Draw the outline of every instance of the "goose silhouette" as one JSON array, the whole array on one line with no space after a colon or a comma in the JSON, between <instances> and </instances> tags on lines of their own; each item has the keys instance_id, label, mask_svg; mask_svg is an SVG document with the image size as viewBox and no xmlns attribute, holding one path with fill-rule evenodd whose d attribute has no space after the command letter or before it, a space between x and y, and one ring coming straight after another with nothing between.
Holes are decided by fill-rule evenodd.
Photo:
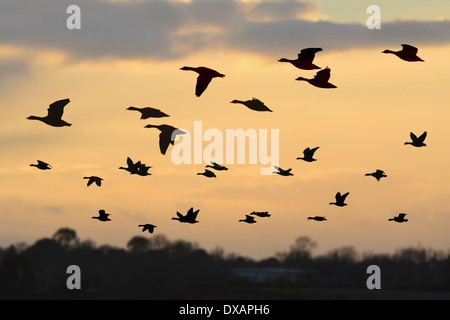
<instances>
[{"instance_id":1,"label":"goose silhouette","mask_svg":"<svg viewBox=\"0 0 450 320\"><path fill-rule=\"evenodd\" d=\"M220 171L228 170L228 168L224 166L218 164L214 162L211 162L211 165L206 165L207 168L210 168Z\"/></svg>"},{"instance_id":2,"label":"goose silhouette","mask_svg":"<svg viewBox=\"0 0 450 320\"><path fill-rule=\"evenodd\" d=\"M140 224L142 225L138 225L138 227L143 227L142 232L149 231L147 232L152 233L154 232L154 228L156 228L156 226L152 224Z\"/></svg>"},{"instance_id":3,"label":"goose silhouette","mask_svg":"<svg viewBox=\"0 0 450 320\"><path fill-rule=\"evenodd\" d=\"M308 146L303 152L304 156L302 157L297 157L297 160L301 159L307 162L312 162L318 160L313 158L314 153L316 152L319 147L317 147L310 149Z\"/></svg>"},{"instance_id":4,"label":"goose silhouette","mask_svg":"<svg viewBox=\"0 0 450 320\"><path fill-rule=\"evenodd\" d=\"M193 208L190 208L186 214L187 215L182 215L181 213L177 212L177 217L172 217L172 220L178 220L179 222L186 223L194 224L200 222L196 220L199 210L194 211Z\"/></svg>"},{"instance_id":5,"label":"goose silhouette","mask_svg":"<svg viewBox=\"0 0 450 320\"><path fill-rule=\"evenodd\" d=\"M301 51L298 55L297 59L293 60L285 58L282 58L277 61L282 62L286 62L290 63L297 68L301 69L308 70L320 69L320 67L316 66L313 62L316 53L322 51L322 48L306 48L301 50Z\"/></svg>"},{"instance_id":6,"label":"goose silhouette","mask_svg":"<svg viewBox=\"0 0 450 320\"><path fill-rule=\"evenodd\" d=\"M265 111L272 112L263 102L256 98L252 98L251 100L241 101L243 100L232 100L231 103L238 104L242 104L246 106L248 108L252 110L257 111L263 112Z\"/></svg>"},{"instance_id":7,"label":"goose silhouette","mask_svg":"<svg viewBox=\"0 0 450 320\"><path fill-rule=\"evenodd\" d=\"M247 218L243 219L240 219L239 222L245 222L251 224L256 223L256 222L253 216L247 215L244 216Z\"/></svg>"},{"instance_id":8,"label":"goose silhouette","mask_svg":"<svg viewBox=\"0 0 450 320\"><path fill-rule=\"evenodd\" d=\"M284 170L277 166L274 166L274 167L277 171L272 172L273 174L277 174L283 176L293 176L293 174L291 172L292 168L285 170Z\"/></svg>"},{"instance_id":9,"label":"goose silhouette","mask_svg":"<svg viewBox=\"0 0 450 320\"><path fill-rule=\"evenodd\" d=\"M149 107L138 108L138 107L131 106L126 109L128 110L137 111L141 113L141 115L140 119L156 118L169 117L169 115L161 111L161 110Z\"/></svg>"},{"instance_id":10,"label":"goose silhouette","mask_svg":"<svg viewBox=\"0 0 450 320\"><path fill-rule=\"evenodd\" d=\"M324 221L328 220L324 217L320 216L316 216L312 217L308 217L307 220L323 221Z\"/></svg>"},{"instance_id":11,"label":"goose silhouette","mask_svg":"<svg viewBox=\"0 0 450 320\"><path fill-rule=\"evenodd\" d=\"M45 117L35 116L33 115L26 118L32 120L38 120L50 126L57 127L71 126L71 124L66 122L62 118L64 111L64 107L70 102L70 98L56 101L49 105L48 112Z\"/></svg>"},{"instance_id":12,"label":"goose silhouette","mask_svg":"<svg viewBox=\"0 0 450 320\"><path fill-rule=\"evenodd\" d=\"M337 88L335 85L330 83L329 81L331 73L331 71L327 66L326 68L321 70L317 72L314 78L310 79L305 78L301 77L296 78L295 80L301 81L303 80L316 87L329 89L327 88Z\"/></svg>"},{"instance_id":13,"label":"goose silhouette","mask_svg":"<svg viewBox=\"0 0 450 320\"><path fill-rule=\"evenodd\" d=\"M209 178L213 178L213 177L215 178L216 177L215 173L207 169L205 169L205 171L201 173L197 173L197 175L203 175Z\"/></svg>"},{"instance_id":14,"label":"goose silhouette","mask_svg":"<svg viewBox=\"0 0 450 320\"><path fill-rule=\"evenodd\" d=\"M347 206L347 205L348 204L344 203L346 198L349 194L349 192L346 193L342 195L341 194L340 192L337 192L335 196L336 201L334 202L330 202L329 204L331 205L335 205L340 207Z\"/></svg>"},{"instance_id":15,"label":"goose silhouette","mask_svg":"<svg viewBox=\"0 0 450 320\"><path fill-rule=\"evenodd\" d=\"M410 132L410 137L412 141L410 142L406 142L403 144L407 145L409 144L415 147L422 147L427 145L424 142L424 141L427 136L427 132L425 131L423 134L418 137L414 134L415 133Z\"/></svg>"},{"instance_id":16,"label":"goose silhouette","mask_svg":"<svg viewBox=\"0 0 450 320\"><path fill-rule=\"evenodd\" d=\"M396 217L394 217L387 220L390 221L394 221L400 223L409 221L407 220L409 219L405 219L406 214L405 213L401 213Z\"/></svg>"},{"instance_id":17,"label":"goose silhouette","mask_svg":"<svg viewBox=\"0 0 450 320\"><path fill-rule=\"evenodd\" d=\"M251 215L255 215L259 217L270 217L271 215L267 212L256 212L254 211L249 214Z\"/></svg>"},{"instance_id":18,"label":"goose silhouette","mask_svg":"<svg viewBox=\"0 0 450 320\"><path fill-rule=\"evenodd\" d=\"M137 173L140 166L142 165L140 161L134 163L130 157L127 157L127 167L119 167L119 169L125 170L129 172L131 174L135 174Z\"/></svg>"},{"instance_id":19,"label":"goose silhouette","mask_svg":"<svg viewBox=\"0 0 450 320\"><path fill-rule=\"evenodd\" d=\"M183 70L189 70L198 73L195 90L195 95L199 98L206 89L212 80L214 78L218 77L222 78L226 76L212 69L205 67L191 67L185 66L180 69Z\"/></svg>"},{"instance_id":20,"label":"goose silhouette","mask_svg":"<svg viewBox=\"0 0 450 320\"><path fill-rule=\"evenodd\" d=\"M103 179L97 176L88 176L90 177L85 177L82 179L88 179L87 186L89 186L94 183L99 187L100 187Z\"/></svg>"},{"instance_id":21,"label":"goose silhouette","mask_svg":"<svg viewBox=\"0 0 450 320\"><path fill-rule=\"evenodd\" d=\"M37 160L37 164L31 164L29 165L37 168L41 170L49 170L53 167L52 166L45 162L40 160Z\"/></svg>"},{"instance_id":22,"label":"goose silhouette","mask_svg":"<svg viewBox=\"0 0 450 320\"><path fill-rule=\"evenodd\" d=\"M153 125L149 124L144 127L145 128L156 128L160 130L159 139L159 145L161 154L165 155L168 148L170 144L174 145L176 135L179 135L187 133L183 131L170 125L165 124L161 125Z\"/></svg>"},{"instance_id":23,"label":"goose silhouette","mask_svg":"<svg viewBox=\"0 0 450 320\"><path fill-rule=\"evenodd\" d=\"M106 213L105 210L102 209L98 211L99 213L99 215L97 216L93 216L92 219L99 219L97 220L105 222L107 221L111 221L111 219L109 217L110 214Z\"/></svg>"},{"instance_id":24,"label":"goose silhouette","mask_svg":"<svg viewBox=\"0 0 450 320\"><path fill-rule=\"evenodd\" d=\"M397 56L399 58L405 61L411 62L415 62L419 61L420 62L424 62L424 60L423 60L417 56L418 49L416 47L406 44L401 44L402 48L403 49L399 51L385 50L381 53L393 54Z\"/></svg>"},{"instance_id":25,"label":"goose silhouette","mask_svg":"<svg viewBox=\"0 0 450 320\"><path fill-rule=\"evenodd\" d=\"M381 178L386 177L387 177L387 176L383 170L378 169L374 172L370 173L366 173L365 176L373 176L378 181L380 181Z\"/></svg>"}]
</instances>

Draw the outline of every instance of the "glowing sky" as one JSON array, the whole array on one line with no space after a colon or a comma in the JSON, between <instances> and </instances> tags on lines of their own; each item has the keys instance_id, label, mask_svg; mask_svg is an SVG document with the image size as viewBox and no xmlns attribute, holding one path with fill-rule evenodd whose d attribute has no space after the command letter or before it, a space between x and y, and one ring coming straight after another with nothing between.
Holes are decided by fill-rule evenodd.
<instances>
[{"instance_id":1,"label":"glowing sky","mask_svg":"<svg viewBox=\"0 0 450 320\"><path fill-rule=\"evenodd\" d=\"M298 1L290 0L268 1L211 0L179 1L76 1L81 10L81 30L68 30L66 8L73 2L52 0L32 1L18 0L0 3L0 149L0 246L21 242L32 243L37 239L51 235L60 227L74 228L80 238L123 247L132 236L143 235L137 225L148 222L157 225L155 233L195 242L207 249L218 247L250 257L263 258L288 249L297 237L306 235L318 243L317 254L342 246L353 246L359 251L387 252L401 247L420 244L438 249L448 249L450 217L448 178L450 174L450 136L448 102L450 39L449 1L412 1ZM199 175L205 164L175 165L170 158L171 146L165 157L159 153L157 129L143 129L146 124L169 124L193 131L194 121L202 121L203 130L218 129L225 134L226 129L278 129L280 138L280 167L292 169L293 177L260 175L261 164L232 164L214 180ZM319 46L324 50L316 55L315 64L331 69L331 81L338 89L323 90L295 80L298 76L313 77L314 71L299 70L277 59L295 58L300 49ZM25 120L28 115L45 115L49 103L70 97L63 119L73 124L70 128L53 128L36 121ZM184 65L209 67L227 75L213 81L201 97L194 96L196 73L178 70ZM417 46L424 63L409 63L381 52L385 49L399 50L402 42ZM152 166L149 177L131 176L117 167L125 165L127 156ZM169 118L140 120L138 113L125 110L130 105L156 107L169 114ZM259 113L231 103L233 99L247 100L253 97L261 98L273 113ZM372 3L381 8L381 30L369 30L365 25L368 15L365 10ZM198 224L186 226L170 219L179 211L184 213L191 207L199 209ZM237 221L252 211L268 211L273 215L250 226ZM411 132L428 134L425 149L405 146ZM296 160L304 148L319 146L314 164ZM337 191L350 192L345 209L328 205ZM99 175L105 180L102 187L86 187L85 175ZM28 165L38 159L49 162L54 168L49 171L40 171ZM101 208L111 214L112 222L104 223L91 219ZM406 212L410 221L405 224L387 222L388 217ZM389 177L379 182L363 174L383 169ZM311 215L327 216L328 221L320 223L306 220Z\"/></svg>"}]
</instances>

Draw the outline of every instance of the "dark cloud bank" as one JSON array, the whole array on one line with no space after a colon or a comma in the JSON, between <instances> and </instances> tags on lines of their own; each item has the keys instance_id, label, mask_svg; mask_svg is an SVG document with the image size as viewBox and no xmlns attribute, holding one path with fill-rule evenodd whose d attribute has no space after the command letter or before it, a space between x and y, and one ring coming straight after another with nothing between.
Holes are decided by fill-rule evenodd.
<instances>
[{"instance_id":1,"label":"dark cloud bank","mask_svg":"<svg viewBox=\"0 0 450 320\"><path fill-rule=\"evenodd\" d=\"M30 1L26 0L14 0L0 3L0 45L14 45L62 50L68 53L75 59L97 59L106 57L119 58L145 58L159 60L167 60L176 59L199 51L203 48L237 50L278 58L279 54L295 54L302 48L310 46L320 46L329 51L365 48L372 48L384 49L389 46L397 49L401 43L410 43L418 46L429 44L437 45L450 43L450 21L398 21L382 23L380 30L370 30L364 25L368 14L362 13L361 24L345 24L328 21L309 21L301 18L309 13L313 14L318 12L318 8L312 3L305 1L283 0L250 5L243 3L238 0L195 0L189 3L161 1L142 1L112 2L96 0L63 1L51 0ZM81 30L68 30L65 22L69 16L65 9L73 3L81 8Z\"/></svg>"}]
</instances>

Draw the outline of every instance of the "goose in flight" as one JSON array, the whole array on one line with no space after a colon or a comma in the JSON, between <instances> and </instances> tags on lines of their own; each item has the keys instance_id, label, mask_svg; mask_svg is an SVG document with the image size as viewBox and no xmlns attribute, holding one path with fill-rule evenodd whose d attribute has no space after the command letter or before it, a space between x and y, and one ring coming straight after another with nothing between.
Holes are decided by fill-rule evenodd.
<instances>
[{"instance_id":1,"label":"goose in flight","mask_svg":"<svg viewBox=\"0 0 450 320\"><path fill-rule=\"evenodd\" d=\"M394 217L387 220L390 221L394 221L400 223L409 221L407 220L409 219L405 219L406 214L405 213L401 213L396 217Z\"/></svg>"},{"instance_id":2,"label":"goose in flight","mask_svg":"<svg viewBox=\"0 0 450 320\"><path fill-rule=\"evenodd\" d=\"M346 198L349 194L349 192L346 193L342 195L341 194L340 192L337 192L335 196L336 201L335 202L331 202L328 204L332 205L341 206L339 207L348 206L346 205L348 204L344 203Z\"/></svg>"},{"instance_id":3,"label":"goose in flight","mask_svg":"<svg viewBox=\"0 0 450 320\"><path fill-rule=\"evenodd\" d=\"M325 221L328 220L324 217L320 216L315 216L313 217L309 217L306 219L310 220L321 221Z\"/></svg>"},{"instance_id":4,"label":"goose in flight","mask_svg":"<svg viewBox=\"0 0 450 320\"><path fill-rule=\"evenodd\" d=\"M253 216L247 215L244 216L247 218L243 219L240 219L239 222L245 222L251 224L256 223L256 222Z\"/></svg>"},{"instance_id":5,"label":"goose in flight","mask_svg":"<svg viewBox=\"0 0 450 320\"><path fill-rule=\"evenodd\" d=\"M215 178L216 177L215 173L207 169L205 169L205 171L201 173L197 173L197 175L203 175L209 178L213 178L213 177Z\"/></svg>"},{"instance_id":6,"label":"goose in flight","mask_svg":"<svg viewBox=\"0 0 450 320\"><path fill-rule=\"evenodd\" d=\"M186 223L194 224L200 222L196 220L199 210L194 211L193 208L190 208L186 214L187 215L182 215L181 213L177 212L177 217L172 217L172 220L178 220L179 222Z\"/></svg>"},{"instance_id":7,"label":"goose in flight","mask_svg":"<svg viewBox=\"0 0 450 320\"><path fill-rule=\"evenodd\" d=\"M66 122L67 121L62 120L62 116L64 111L64 107L70 102L70 99L62 99L64 100L60 100L56 101L49 105L49 108L47 109L48 113L45 117L35 116L31 116L27 117L27 119L32 120L38 120L43 122L48 125L55 127L58 127L71 126L71 124Z\"/></svg>"},{"instance_id":8,"label":"goose in flight","mask_svg":"<svg viewBox=\"0 0 450 320\"><path fill-rule=\"evenodd\" d=\"M278 174L282 176L293 176L293 174L291 172L292 168L285 170L284 170L277 166L274 166L274 168L278 171L271 172L274 174Z\"/></svg>"},{"instance_id":9,"label":"goose in flight","mask_svg":"<svg viewBox=\"0 0 450 320\"><path fill-rule=\"evenodd\" d=\"M412 62L418 62L416 61L425 62L421 58L417 56L418 49L416 47L406 44L401 44L402 48L403 49L399 51L385 50L382 53L394 54L395 55L399 58L405 61Z\"/></svg>"},{"instance_id":10,"label":"goose in flight","mask_svg":"<svg viewBox=\"0 0 450 320\"><path fill-rule=\"evenodd\" d=\"M386 177L387 177L387 176L383 170L378 169L374 172L370 173L366 173L365 176L372 176L378 180L376 181L380 181L381 178Z\"/></svg>"},{"instance_id":11,"label":"goose in flight","mask_svg":"<svg viewBox=\"0 0 450 320\"><path fill-rule=\"evenodd\" d=\"M259 217L270 217L271 215L267 212L256 212L254 211L249 214L251 215L255 215Z\"/></svg>"},{"instance_id":12,"label":"goose in flight","mask_svg":"<svg viewBox=\"0 0 450 320\"><path fill-rule=\"evenodd\" d=\"M406 145L409 144L415 147L422 147L427 145L424 142L425 139L427 135L427 134L426 130L423 134L418 137L414 134L415 133L410 132L410 137L412 141L411 142L407 142L403 143Z\"/></svg>"},{"instance_id":13,"label":"goose in flight","mask_svg":"<svg viewBox=\"0 0 450 320\"><path fill-rule=\"evenodd\" d=\"M99 215L97 216L93 216L92 219L98 219L99 221L103 221L103 222L107 221L111 221L111 219L109 217L110 214L106 213L105 210L102 209L98 211L99 213Z\"/></svg>"},{"instance_id":14,"label":"goose in flight","mask_svg":"<svg viewBox=\"0 0 450 320\"><path fill-rule=\"evenodd\" d=\"M169 125L164 124L162 125L153 125L149 124L144 127L145 128L156 128L160 130L159 139L159 145L161 154L165 155L168 148L170 144L174 145L176 135L186 134L185 133L185 132L179 129Z\"/></svg>"},{"instance_id":15,"label":"goose in flight","mask_svg":"<svg viewBox=\"0 0 450 320\"><path fill-rule=\"evenodd\" d=\"M317 147L310 149L308 146L303 152L304 156L302 157L297 157L297 161L299 159L303 160L307 162L312 162L317 160L318 159L314 159L313 156L316 151L319 147Z\"/></svg>"},{"instance_id":16,"label":"goose in flight","mask_svg":"<svg viewBox=\"0 0 450 320\"><path fill-rule=\"evenodd\" d=\"M152 233L154 232L154 228L156 228L156 226L152 224L141 224L143 225L138 225L138 227L143 227L142 232L149 231L147 232Z\"/></svg>"},{"instance_id":17,"label":"goose in flight","mask_svg":"<svg viewBox=\"0 0 450 320\"><path fill-rule=\"evenodd\" d=\"M41 170L49 170L53 167L52 166L45 162L40 160L37 160L37 164L31 164L29 165L37 168Z\"/></svg>"},{"instance_id":18,"label":"goose in flight","mask_svg":"<svg viewBox=\"0 0 450 320\"><path fill-rule=\"evenodd\" d=\"M297 59L293 60L284 58L279 59L278 61L281 62L288 62L290 63L297 68L307 70L320 69L320 67L316 66L313 62L316 53L322 51L322 48L306 48L301 50L301 51L298 55Z\"/></svg>"},{"instance_id":19,"label":"goose in flight","mask_svg":"<svg viewBox=\"0 0 450 320\"><path fill-rule=\"evenodd\" d=\"M157 118L168 117L170 116L158 109L153 108L149 107L138 108L138 107L131 106L126 109L128 110L138 111L142 114L141 115L140 119Z\"/></svg>"},{"instance_id":20,"label":"goose in flight","mask_svg":"<svg viewBox=\"0 0 450 320\"><path fill-rule=\"evenodd\" d=\"M199 98L206 89L210 83L212 79L218 77L222 78L226 76L212 69L205 67L191 67L185 66L180 69L183 70L189 70L198 73L195 90L195 95Z\"/></svg>"},{"instance_id":21,"label":"goose in flight","mask_svg":"<svg viewBox=\"0 0 450 320\"><path fill-rule=\"evenodd\" d=\"M99 187L100 187L102 182L101 182L103 179L97 176L88 176L90 177L85 177L82 179L88 179L87 186L89 186L95 182L95 184Z\"/></svg>"},{"instance_id":22,"label":"goose in flight","mask_svg":"<svg viewBox=\"0 0 450 320\"><path fill-rule=\"evenodd\" d=\"M317 72L314 78L310 79L299 77L295 80L301 81L302 80L307 82L316 87L323 88L337 88L335 85L330 83L329 81L331 73L331 71L327 66L326 68L321 70Z\"/></svg>"},{"instance_id":23,"label":"goose in flight","mask_svg":"<svg viewBox=\"0 0 450 320\"><path fill-rule=\"evenodd\" d=\"M211 168L219 171L228 170L228 168L224 166L218 164L214 162L211 162L211 165L206 165L207 168Z\"/></svg>"},{"instance_id":24,"label":"goose in flight","mask_svg":"<svg viewBox=\"0 0 450 320\"><path fill-rule=\"evenodd\" d=\"M241 101L243 100L232 100L231 103L238 104L242 104L246 106L248 108L255 111L265 111L272 112L263 102L256 98L252 98L251 100Z\"/></svg>"}]
</instances>

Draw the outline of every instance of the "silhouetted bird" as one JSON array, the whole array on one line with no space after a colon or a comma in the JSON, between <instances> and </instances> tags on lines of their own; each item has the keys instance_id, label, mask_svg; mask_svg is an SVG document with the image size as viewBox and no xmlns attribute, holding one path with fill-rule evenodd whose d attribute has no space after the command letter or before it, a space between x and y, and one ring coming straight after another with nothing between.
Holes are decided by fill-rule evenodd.
<instances>
[{"instance_id":1,"label":"silhouetted bird","mask_svg":"<svg viewBox=\"0 0 450 320\"><path fill-rule=\"evenodd\" d=\"M306 219L310 220L321 221L325 221L328 220L324 217L320 216L315 216L313 217L309 217Z\"/></svg>"},{"instance_id":2,"label":"silhouetted bird","mask_svg":"<svg viewBox=\"0 0 450 320\"><path fill-rule=\"evenodd\" d=\"M403 143L406 145L409 144L416 147L422 147L427 145L424 142L425 139L427 135L427 134L426 130L423 134L418 137L414 134L415 133L410 132L410 137L412 141L413 142L407 142Z\"/></svg>"},{"instance_id":3,"label":"silhouetted bird","mask_svg":"<svg viewBox=\"0 0 450 320\"><path fill-rule=\"evenodd\" d=\"M104 222L106 221L110 221L111 219L107 217L111 214L106 213L105 210L102 209L97 212L99 212L99 216L95 217L95 216L91 218L93 219L97 219Z\"/></svg>"},{"instance_id":4,"label":"silhouetted bird","mask_svg":"<svg viewBox=\"0 0 450 320\"><path fill-rule=\"evenodd\" d=\"M157 128L159 131L160 129L159 140L160 151L164 156L170 144L174 145L176 135L185 134L185 132L179 129L169 125L164 124L162 125L153 125L149 124L144 127L147 128Z\"/></svg>"},{"instance_id":5,"label":"silhouetted bird","mask_svg":"<svg viewBox=\"0 0 450 320\"><path fill-rule=\"evenodd\" d=\"M389 221L393 221L401 223L402 222L407 222L408 220L409 219L405 219L403 218L407 215L405 213L401 213L396 217L394 217L387 220Z\"/></svg>"},{"instance_id":6,"label":"silhouetted bird","mask_svg":"<svg viewBox=\"0 0 450 320\"><path fill-rule=\"evenodd\" d=\"M417 56L418 49L416 47L406 44L402 44L402 50L399 51L385 50L381 53L388 53L396 55L398 57L403 60L410 62L414 62L419 61L423 62L425 60L423 60Z\"/></svg>"},{"instance_id":7,"label":"silhouetted bird","mask_svg":"<svg viewBox=\"0 0 450 320\"><path fill-rule=\"evenodd\" d=\"M255 223L256 223L256 222L253 216L248 215L244 215L247 217L244 219L239 220L239 222L245 222L250 224Z\"/></svg>"},{"instance_id":8,"label":"silhouetted bird","mask_svg":"<svg viewBox=\"0 0 450 320\"><path fill-rule=\"evenodd\" d=\"M302 49L300 53L298 54L298 58L294 60L283 58L280 59L279 62L288 62L290 63L297 68L307 70L319 69L321 68L312 63L314 59L317 52L322 51L322 48L305 48L307 49Z\"/></svg>"},{"instance_id":9,"label":"silhouetted bird","mask_svg":"<svg viewBox=\"0 0 450 320\"><path fill-rule=\"evenodd\" d=\"M231 103L243 104L244 105L248 108L255 111L265 111L272 112L263 102L258 99L254 98L252 98L252 100L243 101L241 100L232 100Z\"/></svg>"},{"instance_id":10,"label":"silhouetted bird","mask_svg":"<svg viewBox=\"0 0 450 320\"><path fill-rule=\"evenodd\" d=\"M251 215L255 215L259 217L270 217L271 215L267 212L256 212L254 211L249 214Z\"/></svg>"},{"instance_id":11,"label":"silhouetted bird","mask_svg":"<svg viewBox=\"0 0 450 320\"><path fill-rule=\"evenodd\" d=\"M83 179L88 179L87 186L89 186L93 183L95 182L96 185L100 187L102 182L101 182L103 179L97 176L92 176L88 177L84 177Z\"/></svg>"},{"instance_id":12,"label":"silhouetted bird","mask_svg":"<svg viewBox=\"0 0 450 320\"><path fill-rule=\"evenodd\" d=\"M278 174L282 176L293 176L293 174L291 172L292 168L285 170L284 170L277 166L274 166L274 168L278 171L274 171L273 174Z\"/></svg>"},{"instance_id":13,"label":"silhouetted bird","mask_svg":"<svg viewBox=\"0 0 450 320\"><path fill-rule=\"evenodd\" d=\"M169 117L170 116L163 112L158 109L153 108L149 107L138 108L138 107L131 106L126 109L128 110L140 111L141 115L140 119L157 118L165 117Z\"/></svg>"},{"instance_id":14,"label":"silhouetted bird","mask_svg":"<svg viewBox=\"0 0 450 320\"><path fill-rule=\"evenodd\" d=\"M71 126L71 124L61 119L64 111L64 107L70 102L70 99L62 99L64 100L60 100L56 101L49 105L47 116L43 117L35 116L31 116L27 117L27 119L32 120L39 120L50 126L57 127Z\"/></svg>"},{"instance_id":15,"label":"silhouetted bird","mask_svg":"<svg viewBox=\"0 0 450 320\"><path fill-rule=\"evenodd\" d=\"M302 77L297 77L299 78L295 79L301 81L302 80L307 82L316 87L323 88L337 88L335 85L330 83L329 81L331 73L331 71L328 67L326 68L321 70L316 73L315 77L311 79L307 79Z\"/></svg>"},{"instance_id":16,"label":"silhouetted bird","mask_svg":"<svg viewBox=\"0 0 450 320\"><path fill-rule=\"evenodd\" d=\"M331 204L342 207L347 205L348 204L344 203L346 198L349 194L349 192L346 193L342 195L340 194L342 193L338 192L337 193L335 196L336 202L332 202L328 203L331 205Z\"/></svg>"},{"instance_id":17,"label":"silhouetted bird","mask_svg":"<svg viewBox=\"0 0 450 320\"><path fill-rule=\"evenodd\" d=\"M207 168L211 168L219 171L228 170L228 168L224 166L218 164L214 162L211 162L212 165L206 165Z\"/></svg>"},{"instance_id":18,"label":"silhouetted bird","mask_svg":"<svg viewBox=\"0 0 450 320\"><path fill-rule=\"evenodd\" d=\"M209 178L216 177L215 173L207 169L204 169L206 170L202 173L197 173L197 175L203 175Z\"/></svg>"},{"instance_id":19,"label":"silhouetted bird","mask_svg":"<svg viewBox=\"0 0 450 320\"><path fill-rule=\"evenodd\" d=\"M381 178L386 177L387 177L387 176L383 170L377 169L375 172L371 173L366 173L365 176L372 176L378 180L376 181L380 181Z\"/></svg>"},{"instance_id":20,"label":"silhouetted bird","mask_svg":"<svg viewBox=\"0 0 450 320\"><path fill-rule=\"evenodd\" d=\"M119 169L122 169L127 171L131 173L129 174L136 174L140 166L142 165L140 161L139 161L135 163L132 161L130 157L127 157L127 167L119 167Z\"/></svg>"},{"instance_id":21,"label":"silhouetted bird","mask_svg":"<svg viewBox=\"0 0 450 320\"><path fill-rule=\"evenodd\" d=\"M220 77L222 78L226 76L212 69L204 67L189 67L185 66L180 69L183 70L187 70L194 71L199 74L197 78L196 86L195 91L195 96L200 97L201 95L206 89L213 78Z\"/></svg>"},{"instance_id":22,"label":"silhouetted bird","mask_svg":"<svg viewBox=\"0 0 450 320\"><path fill-rule=\"evenodd\" d=\"M154 228L156 228L156 226L152 224L144 224L142 225L138 225L138 227L143 227L142 232L149 231L147 232L152 233L154 232Z\"/></svg>"},{"instance_id":23,"label":"silhouetted bird","mask_svg":"<svg viewBox=\"0 0 450 320\"><path fill-rule=\"evenodd\" d=\"M180 222L194 224L200 222L196 220L199 210L193 211L193 208L190 208L187 213L187 214L183 216L181 213L177 212L177 217L173 217L172 220L177 220Z\"/></svg>"},{"instance_id":24,"label":"silhouetted bird","mask_svg":"<svg viewBox=\"0 0 450 320\"><path fill-rule=\"evenodd\" d=\"M304 157L297 157L297 159L299 159L303 160L307 162L312 162L317 160L318 159L314 159L313 156L316 151L319 147L314 147L316 148L311 149L308 147L303 151Z\"/></svg>"},{"instance_id":25,"label":"silhouetted bird","mask_svg":"<svg viewBox=\"0 0 450 320\"><path fill-rule=\"evenodd\" d=\"M47 163L40 160L37 160L38 163L36 164L30 164L30 166L37 167L38 169L45 170L49 170L53 167Z\"/></svg>"}]
</instances>

